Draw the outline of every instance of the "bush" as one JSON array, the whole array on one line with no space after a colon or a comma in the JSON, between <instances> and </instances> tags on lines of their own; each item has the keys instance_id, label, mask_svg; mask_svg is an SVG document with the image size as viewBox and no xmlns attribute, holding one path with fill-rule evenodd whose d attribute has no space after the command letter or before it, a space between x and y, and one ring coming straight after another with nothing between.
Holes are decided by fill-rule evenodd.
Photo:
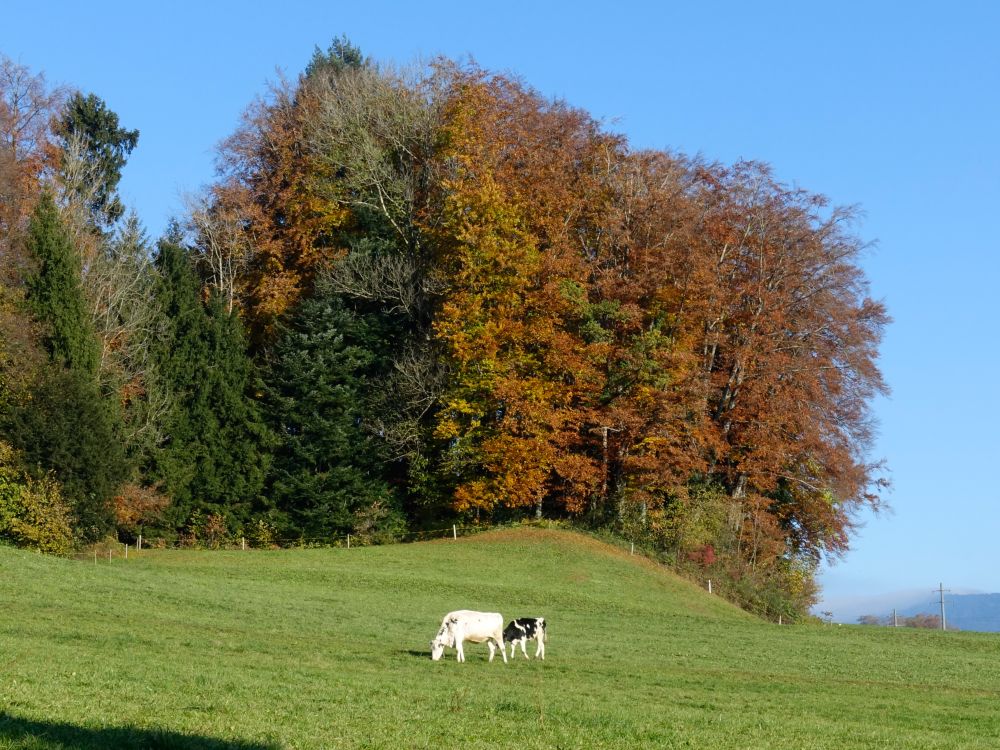
<instances>
[{"instance_id":1,"label":"bush","mask_svg":"<svg viewBox=\"0 0 1000 750\"><path fill-rule=\"evenodd\" d=\"M153 487L145 487L132 483L122 486L113 499L115 522L118 529L127 538L136 539L147 525L155 526L160 520L163 512L170 504L170 499Z\"/></svg>"},{"instance_id":2,"label":"bush","mask_svg":"<svg viewBox=\"0 0 1000 750\"><path fill-rule=\"evenodd\" d=\"M62 498L60 486L50 475L34 480L21 468L19 455L6 443L0 441L0 537L9 540L18 546L53 554L68 554L73 546L73 538L70 508Z\"/></svg>"}]
</instances>

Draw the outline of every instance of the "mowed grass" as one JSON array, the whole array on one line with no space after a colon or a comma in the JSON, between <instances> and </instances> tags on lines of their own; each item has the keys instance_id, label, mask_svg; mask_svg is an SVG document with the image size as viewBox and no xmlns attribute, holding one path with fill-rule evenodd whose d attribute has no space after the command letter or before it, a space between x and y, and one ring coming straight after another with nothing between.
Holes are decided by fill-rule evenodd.
<instances>
[{"instance_id":1,"label":"mowed grass","mask_svg":"<svg viewBox=\"0 0 1000 750\"><path fill-rule=\"evenodd\" d=\"M307 748L1000 748L1000 639L996 635L808 625L782 627L759 621L646 561L569 531L526 529L437 542L372 548L241 552L153 551L110 563L67 561L0 547L0 748L195 748L201 750ZM459 608L498 610L506 617L543 615L551 626L546 661L487 662L485 645L467 645L467 663L457 664L451 649L440 663L429 661L429 644L445 612Z\"/></svg>"}]
</instances>

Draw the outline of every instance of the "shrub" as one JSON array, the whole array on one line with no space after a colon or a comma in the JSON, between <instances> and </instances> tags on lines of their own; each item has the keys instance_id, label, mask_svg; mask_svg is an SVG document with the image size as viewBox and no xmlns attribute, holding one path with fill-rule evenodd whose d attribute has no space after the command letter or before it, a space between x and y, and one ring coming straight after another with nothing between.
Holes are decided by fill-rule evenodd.
<instances>
[{"instance_id":1,"label":"shrub","mask_svg":"<svg viewBox=\"0 0 1000 750\"><path fill-rule=\"evenodd\" d=\"M73 539L70 508L62 498L60 486L50 475L34 480L21 468L19 455L6 443L0 441L0 537L9 540L18 546L33 549L52 554L68 554L73 546Z\"/></svg>"}]
</instances>

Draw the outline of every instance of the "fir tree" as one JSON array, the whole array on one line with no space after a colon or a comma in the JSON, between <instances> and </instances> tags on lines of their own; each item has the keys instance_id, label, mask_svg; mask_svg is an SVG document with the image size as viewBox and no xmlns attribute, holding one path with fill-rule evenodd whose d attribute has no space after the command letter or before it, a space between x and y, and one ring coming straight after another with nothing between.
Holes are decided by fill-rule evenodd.
<instances>
[{"instance_id":1,"label":"fir tree","mask_svg":"<svg viewBox=\"0 0 1000 750\"><path fill-rule=\"evenodd\" d=\"M52 360L79 372L96 377L99 359L99 351L91 319L87 312L81 284L80 258L74 250L70 236L60 218L59 211L51 194L46 192L41 197L29 224L26 247L37 269L27 279L28 300L33 314L47 329L45 344Z\"/></svg>"},{"instance_id":2,"label":"fir tree","mask_svg":"<svg viewBox=\"0 0 1000 750\"><path fill-rule=\"evenodd\" d=\"M65 155L74 149L81 151L80 155L89 164L93 174L92 182L88 185L75 185L73 190L84 191L94 226L100 228L114 224L123 214L125 209L117 193L122 170L130 154L138 143L139 131L120 127L118 115L99 97L93 94L84 95L77 92L68 101L60 119L54 127Z\"/></svg>"},{"instance_id":3,"label":"fir tree","mask_svg":"<svg viewBox=\"0 0 1000 750\"><path fill-rule=\"evenodd\" d=\"M42 339L52 364L30 388L30 398L20 400L5 414L3 428L11 443L22 451L27 464L36 468L39 475L54 472L75 515L77 531L85 540L94 540L114 530L111 498L129 472L119 434L119 412L116 402L103 396L98 380L99 348L82 289L80 260L51 195L44 192L31 218L25 245L35 269L26 279L27 303L43 332Z\"/></svg>"},{"instance_id":4,"label":"fir tree","mask_svg":"<svg viewBox=\"0 0 1000 750\"><path fill-rule=\"evenodd\" d=\"M389 362L386 357L392 330L383 316L358 314L321 281L314 297L304 301L283 330L266 371L266 391L269 419L279 440L270 477L270 495L287 520L291 531L311 537L360 531L363 526L376 533L390 533L402 526L398 500L389 483L390 470L383 445L365 425L371 391Z\"/></svg>"},{"instance_id":5,"label":"fir tree","mask_svg":"<svg viewBox=\"0 0 1000 750\"><path fill-rule=\"evenodd\" d=\"M179 529L197 517L216 514L229 520L231 527L249 518L259 498L266 466L267 433L252 393L254 374L241 324L214 296L203 302L201 285L186 250L174 241L160 241L156 264L159 273L156 295L166 321L164 337L155 344L153 355L163 386L169 390L172 405L162 430L167 437L149 472L162 483L174 502L167 519Z\"/></svg>"}]
</instances>

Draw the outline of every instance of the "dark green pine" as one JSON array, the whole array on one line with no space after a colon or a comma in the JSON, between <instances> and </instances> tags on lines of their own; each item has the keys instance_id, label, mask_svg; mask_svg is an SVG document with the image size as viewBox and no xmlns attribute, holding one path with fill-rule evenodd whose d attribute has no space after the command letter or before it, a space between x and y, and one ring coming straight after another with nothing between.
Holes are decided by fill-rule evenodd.
<instances>
[{"instance_id":1,"label":"dark green pine","mask_svg":"<svg viewBox=\"0 0 1000 750\"><path fill-rule=\"evenodd\" d=\"M161 482L173 501L167 518L179 530L199 515L218 514L227 519L233 529L250 517L258 505L267 463L267 432L254 395L254 373L241 324L215 297L203 300L202 289L186 249L166 239L160 243L156 263L159 275L156 295L167 322L165 336L155 345L153 354L164 385L170 392L172 406L164 424L165 443L155 455L149 473Z\"/></svg>"},{"instance_id":2,"label":"dark green pine","mask_svg":"<svg viewBox=\"0 0 1000 750\"><path fill-rule=\"evenodd\" d=\"M374 525L373 533L392 533L403 525L398 499L390 484L388 463L383 444L367 425L372 388L377 388L387 363L385 351L392 346L391 329L380 316L359 314L335 294L328 291L321 282L314 297L304 301L283 329L266 370L265 389L269 422L278 439L270 477L270 496L286 520L288 532L314 537L350 533L366 523Z\"/></svg>"},{"instance_id":3,"label":"dark green pine","mask_svg":"<svg viewBox=\"0 0 1000 750\"><path fill-rule=\"evenodd\" d=\"M51 194L45 192L34 211L29 224L26 247L35 265L35 270L26 280L29 304L34 315L46 327L45 344L51 359L79 372L96 376L99 363L99 348L90 317L87 312L82 286L80 261Z\"/></svg>"}]
</instances>

